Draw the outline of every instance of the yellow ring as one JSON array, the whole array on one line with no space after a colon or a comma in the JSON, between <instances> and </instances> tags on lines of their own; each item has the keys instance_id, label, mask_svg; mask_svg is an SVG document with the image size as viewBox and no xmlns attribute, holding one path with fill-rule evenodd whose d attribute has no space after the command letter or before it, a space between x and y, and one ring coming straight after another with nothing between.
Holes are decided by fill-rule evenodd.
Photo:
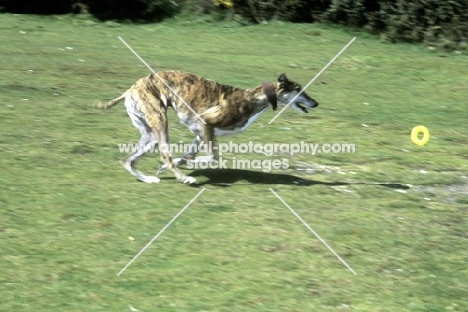
<instances>
[{"instance_id":1,"label":"yellow ring","mask_svg":"<svg viewBox=\"0 0 468 312\"><path fill-rule=\"evenodd\" d=\"M412 129L411 135L411 139L413 143L419 146L422 146L426 144L429 140L429 132L427 128L423 126L417 126ZM422 139L419 139L418 136L421 131L423 134L423 135Z\"/></svg>"}]
</instances>

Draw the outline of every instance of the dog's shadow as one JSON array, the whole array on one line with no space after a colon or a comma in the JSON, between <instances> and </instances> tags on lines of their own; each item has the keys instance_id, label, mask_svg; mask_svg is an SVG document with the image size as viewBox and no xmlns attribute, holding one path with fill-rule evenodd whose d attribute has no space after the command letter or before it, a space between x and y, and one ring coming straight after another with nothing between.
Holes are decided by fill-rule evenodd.
<instances>
[{"instance_id":1,"label":"dog's shadow","mask_svg":"<svg viewBox=\"0 0 468 312\"><path fill-rule=\"evenodd\" d=\"M284 185L307 186L319 185L334 186L361 185L374 185L397 189L409 189L408 185L396 183L377 183L355 182L331 182L311 180L288 174L266 172L236 169L201 169L190 172L190 176L195 177L199 177L203 176L209 180L202 182L198 182L192 186L198 187L206 185L214 185L224 187L243 184L241 181L245 181L245 184L275 184Z\"/></svg>"}]
</instances>

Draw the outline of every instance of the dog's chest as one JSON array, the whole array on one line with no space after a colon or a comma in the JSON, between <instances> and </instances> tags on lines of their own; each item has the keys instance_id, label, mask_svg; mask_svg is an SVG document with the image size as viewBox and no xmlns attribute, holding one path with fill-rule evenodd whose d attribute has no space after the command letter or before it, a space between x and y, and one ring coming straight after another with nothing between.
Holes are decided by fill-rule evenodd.
<instances>
[{"instance_id":1,"label":"dog's chest","mask_svg":"<svg viewBox=\"0 0 468 312\"><path fill-rule=\"evenodd\" d=\"M256 120L269 108L267 107L261 111L250 116L245 123L232 126L233 127L219 128L215 128L215 135L218 136L226 136L235 135L244 131Z\"/></svg>"}]
</instances>

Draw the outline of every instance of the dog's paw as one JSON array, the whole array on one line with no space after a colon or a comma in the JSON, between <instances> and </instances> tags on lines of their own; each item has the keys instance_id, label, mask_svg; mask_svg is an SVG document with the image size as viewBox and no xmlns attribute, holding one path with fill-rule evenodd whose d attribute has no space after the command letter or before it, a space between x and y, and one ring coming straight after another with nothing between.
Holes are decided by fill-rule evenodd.
<instances>
[{"instance_id":1,"label":"dog's paw","mask_svg":"<svg viewBox=\"0 0 468 312\"><path fill-rule=\"evenodd\" d=\"M164 164L157 170L156 174L159 175L164 172L168 170L168 166L165 164Z\"/></svg>"},{"instance_id":2,"label":"dog's paw","mask_svg":"<svg viewBox=\"0 0 468 312\"><path fill-rule=\"evenodd\" d=\"M181 181L182 183L187 184L191 184L196 183L196 179L192 177L188 176L184 177Z\"/></svg>"},{"instance_id":3,"label":"dog's paw","mask_svg":"<svg viewBox=\"0 0 468 312\"><path fill-rule=\"evenodd\" d=\"M177 158L173 160L173 164L177 167L181 165L186 164L185 160L181 158ZM167 164L164 164L160 166L160 167L157 171L157 175L161 174L163 172L168 170L169 168Z\"/></svg>"},{"instance_id":4,"label":"dog's paw","mask_svg":"<svg viewBox=\"0 0 468 312\"><path fill-rule=\"evenodd\" d=\"M161 180L157 177L153 176L146 176L140 181L147 183L159 183L160 181Z\"/></svg>"}]
</instances>

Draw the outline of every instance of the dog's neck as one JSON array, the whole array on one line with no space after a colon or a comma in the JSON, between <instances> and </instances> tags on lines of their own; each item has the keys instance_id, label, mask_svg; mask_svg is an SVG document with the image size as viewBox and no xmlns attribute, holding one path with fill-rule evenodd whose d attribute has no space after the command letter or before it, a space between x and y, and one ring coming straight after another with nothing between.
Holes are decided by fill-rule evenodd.
<instances>
[{"instance_id":1,"label":"dog's neck","mask_svg":"<svg viewBox=\"0 0 468 312\"><path fill-rule=\"evenodd\" d=\"M273 110L277 110L277 98L276 89L274 85L270 82L269 81L262 84L262 89L273 108Z\"/></svg>"},{"instance_id":2,"label":"dog's neck","mask_svg":"<svg viewBox=\"0 0 468 312\"><path fill-rule=\"evenodd\" d=\"M266 82L256 87L247 89L243 89L237 88L236 92L232 92L230 96L225 99L233 103L240 103L235 100L241 98L246 99L250 99L250 105L254 105L255 107L254 111L263 110L271 105L274 110L278 109L277 108L277 83Z\"/></svg>"}]
</instances>

